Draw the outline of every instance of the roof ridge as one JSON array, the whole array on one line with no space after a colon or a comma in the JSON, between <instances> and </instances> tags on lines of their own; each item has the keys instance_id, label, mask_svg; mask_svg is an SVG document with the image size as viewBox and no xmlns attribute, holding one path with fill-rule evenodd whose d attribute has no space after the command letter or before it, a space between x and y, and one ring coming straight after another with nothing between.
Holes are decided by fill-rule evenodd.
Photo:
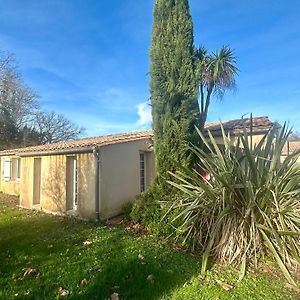
<instances>
[{"instance_id":1,"label":"roof ridge","mask_svg":"<svg viewBox=\"0 0 300 300\"><path fill-rule=\"evenodd\" d=\"M98 147L117 143L121 142L132 141L141 139L145 138L149 138L153 135L152 131L134 131L132 132L128 132L106 135L99 136L93 137L87 137L79 139L58 142L54 143L23 147L11 149L7 149L0 152L0 156L3 155L17 153L24 153L42 151L52 151L64 149L72 149L83 148Z\"/></svg>"}]
</instances>

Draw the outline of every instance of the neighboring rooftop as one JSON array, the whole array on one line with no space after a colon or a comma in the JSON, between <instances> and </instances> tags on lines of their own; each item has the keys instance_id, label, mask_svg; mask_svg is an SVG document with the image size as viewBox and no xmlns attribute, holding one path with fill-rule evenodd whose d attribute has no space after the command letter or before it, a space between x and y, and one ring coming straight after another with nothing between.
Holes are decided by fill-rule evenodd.
<instances>
[{"instance_id":1,"label":"neighboring rooftop","mask_svg":"<svg viewBox=\"0 0 300 300\"><path fill-rule=\"evenodd\" d=\"M234 135L239 133L243 131L245 128L248 132L250 130L251 120L251 118L242 118L244 119L239 119L233 120L223 121L207 123L205 127L205 129L210 131L214 136L221 136L222 134L220 123L222 123L225 133L229 133ZM262 116L260 117L253 117L252 120L253 133L258 134L262 134L266 132L275 125L274 124L274 123L270 121L268 117L266 116Z\"/></svg>"},{"instance_id":2,"label":"neighboring rooftop","mask_svg":"<svg viewBox=\"0 0 300 300\"><path fill-rule=\"evenodd\" d=\"M300 151L300 140L291 140L293 141L288 141L285 145L282 152L283 155L288 155L293 153L298 152Z\"/></svg>"},{"instance_id":3,"label":"neighboring rooftop","mask_svg":"<svg viewBox=\"0 0 300 300\"><path fill-rule=\"evenodd\" d=\"M134 132L115 134L103 136L79 139L63 142L35 146L31 146L23 148L11 149L0 151L0 156L7 155L19 155L31 153L36 153L40 152L44 153L48 152L73 151L89 149L90 150L94 147L101 147L109 145L133 141L145 139L149 139L153 137L153 131L140 131L138 132ZM222 135L220 124L221 122L226 133L230 132L232 135L239 133L245 129L249 132L251 120L249 117L244 119L241 119L218 122L213 122L205 124L205 129L210 131L213 135L218 136ZM253 132L256 134L264 133L270 129L274 125L267 116L265 116L252 118L253 122Z\"/></svg>"}]
</instances>

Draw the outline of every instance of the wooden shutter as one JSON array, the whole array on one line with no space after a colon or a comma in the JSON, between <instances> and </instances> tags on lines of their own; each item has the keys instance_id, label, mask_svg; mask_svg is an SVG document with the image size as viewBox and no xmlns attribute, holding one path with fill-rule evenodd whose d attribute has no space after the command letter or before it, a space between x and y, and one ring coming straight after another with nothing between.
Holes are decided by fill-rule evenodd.
<instances>
[{"instance_id":1,"label":"wooden shutter","mask_svg":"<svg viewBox=\"0 0 300 300\"><path fill-rule=\"evenodd\" d=\"M3 173L4 181L10 181L11 177L11 159L9 158L5 158L4 160Z\"/></svg>"}]
</instances>

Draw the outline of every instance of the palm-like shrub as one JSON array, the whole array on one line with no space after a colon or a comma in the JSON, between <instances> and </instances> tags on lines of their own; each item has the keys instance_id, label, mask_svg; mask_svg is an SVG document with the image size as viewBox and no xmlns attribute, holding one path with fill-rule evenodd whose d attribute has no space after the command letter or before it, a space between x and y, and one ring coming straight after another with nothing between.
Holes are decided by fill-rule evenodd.
<instances>
[{"instance_id":1,"label":"palm-like shrub","mask_svg":"<svg viewBox=\"0 0 300 300\"><path fill-rule=\"evenodd\" d=\"M259 260L265 255L274 258L290 283L295 284L289 270L300 263L299 253L300 247L300 167L297 161L298 153L282 158L281 154L290 132L284 125L279 133L275 128L262 137L260 143L254 144L251 132L244 132L233 145L231 137L223 132L222 146L217 143L213 136L209 132L207 138L199 131L199 135L204 147L191 147L199 160L199 170L190 170L186 169L173 175L175 180L169 183L182 191L184 196L174 206L182 210L176 218L176 224L180 224L176 231L189 245L202 251L202 273L206 270L208 258L228 264L239 264L241 268L241 278L245 273L246 265L257 267ZM201 174L203 169L211 175L210 181L205 180Z\"/></svg>"}]
</instances>

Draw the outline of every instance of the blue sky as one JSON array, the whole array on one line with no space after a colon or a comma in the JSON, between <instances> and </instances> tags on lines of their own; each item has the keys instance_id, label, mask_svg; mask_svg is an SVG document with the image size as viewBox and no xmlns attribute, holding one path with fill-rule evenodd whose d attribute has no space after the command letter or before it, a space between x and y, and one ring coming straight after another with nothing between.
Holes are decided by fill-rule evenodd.
<instances>
[{"instance_id":1,"label":"blue sky","mask_svg":"<svg viewBox=\"0 0 300 300\"><path fill-rule=\"evenodd\" d=\"M41 97L42 108L65 114L68 118L87 129L87 135L99 135L109 133L145 129L150 128L150 109L147 103L149 96L149 52L151 36L153 0L42 0L0 0L0 49L15 53L25 80ZM289 121L296 131L300 129L300 0L255 0L247 1L225 0L189 0L194 23L195 45L204 45L210 50L215 50L223 45L229 45L235 49L240 73L237 79L238 90L234 93L227 93L222 102L216 99L211 106L209 116L210 121L238 118L245 114L252 112L255 116L267 115L274 121Z\"/></svg>"}]
</instances>

